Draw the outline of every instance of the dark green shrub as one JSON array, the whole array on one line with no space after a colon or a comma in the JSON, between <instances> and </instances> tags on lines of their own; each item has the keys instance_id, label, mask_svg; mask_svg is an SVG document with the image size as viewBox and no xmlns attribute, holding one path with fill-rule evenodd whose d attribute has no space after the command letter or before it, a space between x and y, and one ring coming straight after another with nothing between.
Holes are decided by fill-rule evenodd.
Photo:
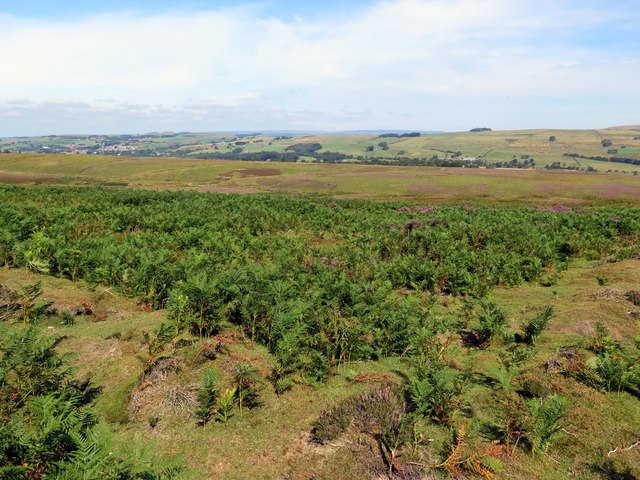
<instances>
[{"instance_id":1,"label":"dark green shrub","mask_svg":"<svg viewBox=\"0 0 640 480\"><path fill-rule=\"evenodd\" d=\"M204 426L216 415L216 405L219 394L215 384L216 380L216 376L214 370L208 369L204 372L201 386L197 393L197 400L198 404L194 414L198 422L198 424Z\"/></svg>"},{"instance_id":2,"label":"dark green shrub","mask_svg":"<svg viewBox=\"0 0 640 480\"><path fill-rule=\"evenodd\" d=\"M482 302L482 309L478 316L478 325L476 332L479 342L482 345L490 344L493 338L497 335L503 333L507 323L507 316L505 311L498 305L492 302Z\"/></svg>"},{"instance_id":3,"label":"dark green shrub","mask_svg":"<svg viewBox=\"0 0 640 480\"><path fill-rule=\"evenodd\" d=\"M245 362L241 362L236 365L233 377L233 383L236 390L236 394L240 413L242 416L243 406L250 408L255 408L258 404L258 386L259 372L250 364Z\"/></svg>"},{"instance_id":4,"label":"dark green shrub","mask_svg":"<svg viewBox=\"0 0 640 480\"><path fill-rule=\"evenodd\" d=\"M421 415L439 422L446 423L450 422L453 414L459 407L460 397L464 389L465 384L464 375L459 371L449 367L427 368L417 370L417 378L410 387L410 395L412 406L412 410Z\"/></svg>"},{"instance_id":5,"label":"dark green shrub","mask_svg":"<svg viewBox=\"0 0 640 480\"><path fill-rule=\"evenodd\" d=\"M153 478L177 478L183 469L175 466L158 468L155 461L145 458L128 457L121 449L116 449L111 435L105 430L97 430L97 418L88 404L99 392L87 382L79 383L70 381L70 371L66 366L63 358L55 354L56 339L40 338L32 328L10 335L0 334L0 477L9 479L44 478L127 480Z\"/></svg>"},{"instance_id":6,"label":"dark green shrub","mask_svg":"<svg viewBox=\"0 0 640 480\"><path fill-rule=\"evenodd\" d=\"M27 329L9 334L2 332L0 338L0 404L4 413L10 413L23 406L30 397L44 395L58 391L69 378L71 371L65 363L65 359L57 355L54 349L60 340L42 337L32 328Z\"/></svg>"},{"instance_id":7,"label":"dark green shrub","mask_svg":"<svg viewBox=\"0 0 640 480\"><path fill-rule=\"evenodd\" d=\"M528 419L526 425L526 431L527 439L534 454L546 453L564 436L562 431L565 426L567 412L569 405L568 400L561 396L553 394L547 397L539 398L534 398L528 401Z\"/></svg>"},{"instance_id":8,"label":"dark green shrub","mask_svg":"<svg viewBox=\"0 0 640 480\"><path fill-rule=\"evenodd\" d=\"M595 358L595 372L602 378L604 387L609 391L626 391L640 398L640 368L637 362L633 362L626 359L621 356L608 353L604 353Z\"/></svg>"},{"instance_id":9,"label":"dark green shrub","mask_svg":"<svg viewBox=\"0 0 640 480\"><path fill-rule=\"evenodd\" d=\"M60 320L62 325L67 326L73 326L75 323L75 317L71 312L67 311L64 311L60 313Z\"/></svg>"},{"instance_id":10,"label":"dark green shrub","mask_svg":"<svg viewBox=\"0 0 640 480\"><path fill-rule=\"evenodd\" d=\"M524 333L523 338L524 342L530 345L535 345L538 337L544 330L553 316L553 308L549 304L544 310L524 324L522 328Z\"/></svg>"}]
</instances>

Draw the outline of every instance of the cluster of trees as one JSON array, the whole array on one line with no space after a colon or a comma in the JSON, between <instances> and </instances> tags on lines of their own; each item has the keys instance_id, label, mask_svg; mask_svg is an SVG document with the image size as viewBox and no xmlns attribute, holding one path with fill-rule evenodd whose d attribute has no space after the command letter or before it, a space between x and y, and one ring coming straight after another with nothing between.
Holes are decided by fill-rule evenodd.
<instances>
[{"instance_id":1,"label":"cluster of trees","mask_svg":"<svg viewBox=\"0 0 640 480\"><path fill-rule=\"evenodd\" d=\"M407 133L400 133L402 134L394 133L386 133L382 134L377 138L411 138L420 137L422 133L416 132L409 132Z\"/></svg>"},{"instance_id":2,"label":"cluster of trees","mask_svg":"<svg viewBox=\"0 0 640 480\"><path fill-rule=\"evenodd\" d=\"M551 164L545 165L545 170L567 170L576 171L595 172L599 171L597 169L591 166L586 167L586 168L579 165L572 164L568 165L564 163L558 162L554 162Z\"/></svg>"},{"instance_id":3,"label":"cluster of trees","mask_svg":"<svg viewBox=\"0 0 640 480\"><path fill-rule=\"evenodd\" d=\"M510 161L500 162L489 162L480 158L471 160L460 158L462 154L458 151L447 151L452 155L449 157L442 157L435 155L429 158L425 157L414 157L398 156L385 158L381 157L357 157L359 163L375 165L419 166L455 168L477 168L481 167L492 168L516 168L520 169L527 168L535 168L535 159L527 159L520 161L514 158Z\"/></svg>"},{"instance_id":4,"label":"cluster of trees","mask_svg":"<svg viewBox=\"0 0 640 480\"><path fill-rule=\"evenodd\" d=\"M215 334L223 324L239 325L250 338L268 347L278 360L273 379L283 385L298 371L313 378L325 378L339 362L400 354L408 348L413 332L422 328L435 293L481 298L496 285L515 285L564 269L567 261L578 254L596 258L616 252L622 256L637 253L636 238L640 229L640 212L636 209L600 209L589 214L517 208L403 207L399 204L260 196L233 196L177 192L157 192L98 189L25 189L0 187L0 263L111 286L156 308L168 308L172 329L204 336Z\"/></svg>"},{"instance_id":5,"label":"cluster of trees","mask_svg":"<svg viewBox=\"0 0 640 480\"><path fill-rule=\"evenodd\" d=\"M247 161L263 161L286 162L296 162L300 159L300 155L295 152L278 152L270 151L248 152L243 152L240 146L229 152L220 152L203 154L199 153L195 155L189 155L189 158L210 159L238 160Z\"/></svg>"},{"instance_id":6,"label":"cluster of trees","mask_svg":"<svg viewBox=\"0 0 640 480\"><path fill-rule=\"evenodd\" d=\"M294 152L300 155L311 155L315 154L318 150L322 149L322 145L317 142L312 142L308 143L298 143L287 147L286 150Z\"/></svg>"},{"instance_id":7,"label":"cluster of trees","mask_svg":"<svg viewBox=\"0 0 640 480\"><path fill-rule=\"evenodd\" d=\"M498 168L515 168L522 169L531 168L535 168L535 159L529 157L525 158L521 161L514 156L511 161L499 162L494 162L490 163L484 162L485 166L489 167Z\"/></svg>"},{"instance_id":8,"label":"cluster of trees","mask_svg":"<svg viewBox=\"0 0 640 480\"><path fill-rule=\"evenodd\" d=\"M636 165L640 165L640 159L613 156L609 157L601 156L589 156L583 155L576 153L565 153L564 156L575 158L580 158L594 160L604 162L610 162L630 164Z\"/></svg>"},{"instance_id":9,"label":"cluster of trees","mask_svg":"<svg viewBox=\"0 0 640 480\"><path fill-rule=\"evenodd\" d=\"M319 143L301 143L287 147L285 152L266 151L250 152L244 152L241 147L237 147L228 152L219 152L204 154L198 153L194 155L189 155L183 152L183 156L187 156L190 158L252 161L295 162L299 161L301 157L310 157L319 162L334 163L354 158L353 156L338 152L324 151L326 152L318 152L323 146ZM236 142L236 145L247 143L245 142Z\"/></svg>"},{"instance_id":10,"label":"cluster of trees","mask_svg":"<svg viewBox=\"0 0 640 480\"><path fill-rule=\"evenodd\" d=\"M429 158L425 157L409 157L405 156L385 157L357 157L359 163L375 165L417 166L446 167L478 167L485 164L481 161L475 161L473 162L455 157L447 158L442 158L436 155Z\"/></svg>"}]
</instances>

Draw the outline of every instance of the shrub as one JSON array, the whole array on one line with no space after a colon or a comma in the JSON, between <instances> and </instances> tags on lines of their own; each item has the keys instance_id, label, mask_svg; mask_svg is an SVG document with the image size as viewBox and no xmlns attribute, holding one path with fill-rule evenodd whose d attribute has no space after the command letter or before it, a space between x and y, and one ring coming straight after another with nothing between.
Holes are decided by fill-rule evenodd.
<instances>
[{"instance_id":1,"label":"shrub","mask_svg":"<svg viewBox=\"0 0 640 480\"><path fill-rule=\"evenodd\" d=\"M60 316L61 324L65 326L71 326L75 324L75 318L73 314L68 311L64 311L59 314L61 315Z\"/></svg>"},{"instance_id":2,"label":"shrub","mask_svg":"<svg viewBox=\"0 0 640 480\"><path fill-rule=\"evenodd\" d=\"M523 325L524 334L523 339L524 342L530 345L535 345L538 337L544 330L553 316L553 308L549 304L543 311Z\"/></svg>"},{"instance_id":3,"label":"shrub","mask_svg":"<svg viewBox=\"0 0 640 480\"><path fill-rule=\"evenodd\" d=\"M603 379L604 387L609 391L626 391L640 398L640 368L633 362L631 362L619 355L614 355L610 353L605 353L595 358L595 372Z\"/></svg>"},{"instance_id":4,"label":"shrub","mask_svg":"<svg viewBox=\"0 0 640 480\"><path fill-rule=\"evenodd\" d=\"M478 317L479 325L476 331L480 345L490 344L494 336L503 332L507 324L507 316L505 311L498 305L492 302L482 302L482 310Z\"/></svg>"},{"instance_id":5,"label":"shrub","mask_svg":"<svg viewBox=\"0 0 640 480\"><path fill-rule=\"evenodd\" d=\"M565 419L569 405L568 400L564 397L555 394L544 398L534 398L528 401L528 421L526 426L527 438L534 454L543 453L547 453L563 436L562 431L565 425Z\"/></svg>"},{"instance_id":6,"label":"shrub","mask_svg":"<svg viewBox=\"0 0 640 480\"><path fill-rule=\"evenodd\" d=\"M640 306L640 291L628 291L625 295L626 298L636 306Z\"/></svg>"},{"instance_id":7,"label":"shrub","mask_svg":"<svg viewBox=\"0 0 640 480\"><path fill-rule=\"evenodd\" d=\"M437 368L439 369L430 368L418 369L417 378L410 387L410 394L413 410L419 414L439 422L447 423L451 421L451 417L458 408L461 394L464 388L464 382L462 373L450 367Z\"/></svg>"},{"instance_id":8,"label":"shrub","mask_svg":"<svg viewBox=\"0 0 640 480\"><path fill-rule=\"evenodd\" d=\"M229 419L233 416L233 410L235 406L236 402L236 388L227 389L218 396L216 400L216 413L217 419L226 424Z\"/></svg>"},{"instance_id":9,"label":"shrub","mask_svg":"<svg viewBox=\"0 0 640 480\"><path fill-rule=\"evenodd\" d=\"M618 345L610 334L608 329L602 322L598 321L595 326L595 334L587 348L597 354L610 354L618 349Z\"/></svg>"},{"instance_id":10,"label":"shrub","mask_svg":"<svg viewBox=\"0 0 640 480\"><path fill-rule=\"evenodd\" d=\"M243 405L253 409L258 404L257 399L258 393L257 389L258 375L258 371L250 364L245 362L241 362L236 365L233 380L237 398L240 414L242 415L243 409Z\"/></svg>"},{"instance_id":11,"label":"shrub","mask_svg":"<svg viewBox=\"0 0 640 480\"><path fill-rule=\"evenodd\" d=\"M407 406L398 387L387 384L374 389L368 392L348 399L343 402L333 409L322 412L313 425L312 437L315 442L321 443L333 440L339 437L351 426L357 431L383 437L399 430L403 417L407 410Z\"/></svg>"},{"instance_id":12,"label":"shrub","mask_svg":"<svg viewBox=\"0 0 640 480\"><path fill-rule=\"evenodd\" d=\"M25 330L8 335L4 331L0 337L0 401L3 412L10 413L21 407L32 396L46 395L62 388L63 383L69 379L71 372L65 363L65 358L57 355L54 350L60 340L53 338L46 338L39 336L35 329L29 328Z\"/></svg>"},{"instance_id":13,"label":"shrub","mask_svg":"<svg viewBox=\"0 0 640 480\"><path fill-rule=\"evenodd\" d=\"M100 430L95 414L88 404L99 392L88 383L75 383L70 381L70 370L66 367L64 359L55 353L56 339L39 338L32 327L10 336L0 335L0 469L0 478L15 479L33 478L98 479L114 480L152 478L178 478L182 467L158 468L149 458L132 458L115 448L112 436L106 429Z\"/></svg>"},{"instance_id":14,"label":"shrub","mask_svg":"<svg viewBox=\"0 0 640 480\"><path fill-rule=\"evenodd\" d=\"M197 393L197 400L198 404L194 414L198 422L198 424L203 426L207 424L216 412L215 409L219 394L215 386L216 377L215 372L211 369L206 369L203 375L203 380L200 388Z\"/></svg>"}]
</instances>

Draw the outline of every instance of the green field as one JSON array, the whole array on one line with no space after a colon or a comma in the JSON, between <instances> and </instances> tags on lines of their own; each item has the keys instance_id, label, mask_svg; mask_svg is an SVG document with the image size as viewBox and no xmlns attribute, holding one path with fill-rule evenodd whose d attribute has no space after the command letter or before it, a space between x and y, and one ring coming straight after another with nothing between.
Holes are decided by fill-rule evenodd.
<instances>
[{"instance_id":1,"label":"green field","mask_svg":"<svg viewBox=\"0 0 640 480\"><path fill-rule=\"evenodd\" d=\"M619 153L623 155L640 155L640 148L626 148L626 147L619 150Z\"/></svg>"}]
</instances>

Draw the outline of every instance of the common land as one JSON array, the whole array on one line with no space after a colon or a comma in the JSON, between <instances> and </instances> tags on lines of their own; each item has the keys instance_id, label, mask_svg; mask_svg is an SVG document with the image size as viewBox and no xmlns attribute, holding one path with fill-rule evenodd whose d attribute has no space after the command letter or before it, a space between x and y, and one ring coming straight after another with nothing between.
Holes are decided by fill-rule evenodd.
<instances>
[{"instance_id":1,"label":"common land","mask_svg":"<svg viewBox=\"0 0 640 480\"><path fill-rule=\"evenodd\" d=\"M640 182L632 164L621 164L629 173L487 168L442 168L418 166L271 162L88 155L0 153L0 317L0 434L0 474L12 477L116 478L470 478L631 479L640 476ZM604 146L571 144L570 151L597 157ZM630 130L611 130L611 141L630 143ZM479 142L500 139L504 132L477 132ZM535 138L556 136L552 150L563 139L561 132L544 131ZM329 145L329 139L313 137L309 142ZM404 137L403 142L425 142L422 137Z\"/></svg>"}]
</instances>

